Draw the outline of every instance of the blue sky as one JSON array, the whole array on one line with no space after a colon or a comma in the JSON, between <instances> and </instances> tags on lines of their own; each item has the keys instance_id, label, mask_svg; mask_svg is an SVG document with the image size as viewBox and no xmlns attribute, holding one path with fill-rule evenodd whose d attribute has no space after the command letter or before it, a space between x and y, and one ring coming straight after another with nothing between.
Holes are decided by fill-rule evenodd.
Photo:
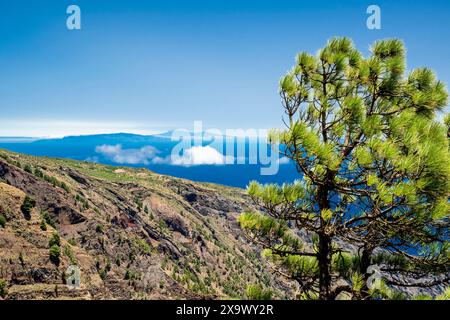
<instances>
[{"instance_id":1,"label":"blue sky","mask_svg":"<svg viewBox=\"0 0 450 320\"><path fill-rule=\"evenodd\" d=\"M316 52L331 36L350 36L359 48L366 53L370 44L377 39L397 37L405 41L408 51L408 68L428 66L435 70L441 80L450 84L450 1L352 1L214 0L192 1L88 0L18 0L12 1L0 0L0 136L46 136L124 131L142 133L182 127L191 128L194 120L202 120L207 128L267 128L280 126L282 113L278 91L278 80L292 66L296 53L303 51ZM70 31L66 28L66 8L71 4L79 5L82 12L82 30ZM382 12L382 30L366 29L366 8L371 4L380 5Z\"/></svg>"}]
</instances>

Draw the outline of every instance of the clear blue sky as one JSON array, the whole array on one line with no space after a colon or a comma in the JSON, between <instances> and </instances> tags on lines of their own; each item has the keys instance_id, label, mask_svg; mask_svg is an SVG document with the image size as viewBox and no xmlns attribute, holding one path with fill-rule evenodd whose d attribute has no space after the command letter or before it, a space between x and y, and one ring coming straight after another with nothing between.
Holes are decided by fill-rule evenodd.
<instances>
[{"instance_id":1,"label":"clear blue sky","mask_svg":"<svg viewBox=\"0 0 450 320\"><path fill-rule=\"evenodd\" d=\"M408 68L428 66L436 71L440 79L450 85L450 1L355 1L213 0L154 1L128 0L18 0L12 1L0 0L0 135L52 135L64 126L64 133L77 134L98 130L111 131L133 131L184 127L191 128L194 120L203 120L207 127L230 128L266 128L280 126L282 113L278 91L278 79L292 66L296 53L300 51L316 52L331 36L350 36L364 53L375 39L398 37L405 41L408 51ZM82 30L69 32L66 28L66 7L71 4L80 5L82 12ZM371 4L380 5L382 12L382 30L367 30L366 25L366 7Z\"/></svg>"}]
</instances>

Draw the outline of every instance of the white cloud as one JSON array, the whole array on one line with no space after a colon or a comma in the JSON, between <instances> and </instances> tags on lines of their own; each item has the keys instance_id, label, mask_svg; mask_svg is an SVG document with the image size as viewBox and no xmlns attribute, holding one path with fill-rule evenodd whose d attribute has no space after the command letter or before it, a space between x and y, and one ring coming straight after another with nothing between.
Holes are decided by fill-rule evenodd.
<instances>
[{"instance_id":1,"label":"white cloud","mask_svg":"<svg viewBox=\"0 0 450 320\"><path fill-rule=\"evenodd\" d=\"M227 163L227 157L212 147L210 146L194 146L194 147L184 150L183 156L176 156L172 155L171 160L171 164L176 165L183 165L187 166L192 165L218 165Z\"/></svg>"},{"instance_id":2,"label":"white cloud","mask_svg":"<svg viewBox=\"0 0 450 320\"><path fill-rule=\"evenodd\" d=\"M160 152L157 149L151 146L146 146L139 149L122 149L122 145L118 144L119 145L105 145L97 146L95 150L96 152L101 154L110 160L116 163L121 164L142 164L147 165L153 162L154 159L159 158L155 156Z\"/></svg>"},{"instance_id":3,"label":"white cloud","mask_svg":"<svg viewBox=\"0 0 450 320\"><path fill-rule=\"evenodd\" d=\"M119 143L118 145L105 145L97 146L96 148L96 152L99 153L106 155L114 155L122 151L122 147Z\"/></svg>"},{"instance_id":4,"label":"white cloud","mask_svg":"<svg viewBox=\"0 0 450 320\"><path fill-rule=\"evenodd\" d=\"M178 156L172 155L162 157L157 155L161 152L152 146L145 146L139 149L123 149L122 145L118 144L116 145L101 145L96 147L95 151L111 161L120 164L141 164L145 165L154 164L167 164L180 166L203 165L218 165L225 164L227 159L233 161L234 157L226 157L218 151L210 146L196 146L184 150L183 154ZM98 158L93 156L90 160L98 162Z\"/></svg>"},{"instance_id":5,"label":"white cloud","mask_svg":"<svg viewBox=\"0 0 450 320\"><path fill-rule=\"evenodd\" d=\"M284 164L288 164L290 163L290 159L287 157L285 156L281 158L278 160L278 163L283 165Z\"/></svg>"},{"instance_id":6,"label":"white cloud","mask_svg":"<svg viewBox=\"0 0 450 320\"><path fill-rule=\"evenodd\" d=\"M170 164L170 156L165 157L161 157L157 156L153 158L152 161L153 164Z\"/></svg>"}]
</instances>

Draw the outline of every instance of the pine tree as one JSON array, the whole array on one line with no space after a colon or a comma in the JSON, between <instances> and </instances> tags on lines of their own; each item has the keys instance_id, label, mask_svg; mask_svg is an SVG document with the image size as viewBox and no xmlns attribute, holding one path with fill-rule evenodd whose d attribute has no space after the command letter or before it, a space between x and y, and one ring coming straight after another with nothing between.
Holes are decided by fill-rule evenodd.
<instances>
[{"instance_id":1,"label":"pine tree","mask_svg":"<svg viewBox=\"0 0 450 320\"><path fill-rule=\"evenodd\" d=\"M399 298L389 285L412 286L407 277L420 279L420 275L437 275L433 280L414 284L425 287L449 282L450 157L448 135L450 128L450 117L446 117L446 126L437 120L436 115L446 107L448 95L444 84L427 67L405 72L405 48L401 41L394 39L375 42L371 48L370 56L365 59L348 38L334 38L315 55L300 53L293 68L280 82L280 93L285 114L285 130L272 130L269 141L280 144L280 153L295 162L300 178L294 183L262 185L252 181L247 191L264 213L250 212L240 215L239 221L249 238L264 248L263 254L278 272L298 282L302 298L334 299L344 291L355 299L368 299L372 297ZM374 263L381 268L383 280L370 283L371 267ZM308 235L312 242L302 241L299 232Z\"/></svg>"}]
</instances>

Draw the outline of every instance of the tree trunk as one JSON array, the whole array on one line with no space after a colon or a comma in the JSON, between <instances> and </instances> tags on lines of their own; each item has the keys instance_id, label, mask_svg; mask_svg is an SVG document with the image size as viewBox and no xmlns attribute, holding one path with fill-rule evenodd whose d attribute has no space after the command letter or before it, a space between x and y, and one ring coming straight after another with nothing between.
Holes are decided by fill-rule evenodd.
<instances>
[{"instance_id":1,"label":"tree trunk","mask_svg":"<svg viewBox=\"0 0 450 320\"><path fill-rule=\"evenodd\" d=\"M318 234L319 236L318 255L319 277L319 300L329 300L331 297L331 269L332 247L332 236L327 233L327 222L320 218L320 230ZM323 185L318 188L318 206L321 211L330 208L330 203L328 198L329 192L329 188L327 185ZM328 170L326 176L327 181L333 181L333 173Z\"/></svg>"},{"instance_id":2,"label":"tree trunk","mask_svg":"<svg viewBox=\"0 0 450 320\"><path fill-rule=\"evenodd\" d=\"M318 255L319 277L319 300L326 300L330 299L331 276L330 272L331 260L331 238L327 235L323 234L319 236L319 249Z\"/></svg>"},{"instance_id":3,"label":"tree trunk","mask_svg":"<svg viewBox=\"0 0 450 320\"><path fill-rule=\"evenodd\" d=\"M371 257L373 250L372 248L365 247L362 252L360 266L360 271L364 278L365 283L361 291L361 295L360 299L367 299L369 296L369 289L367 285L367 283L369 275L367 274L367 270L371 264Z\"/></svg>"}]
</instances>

